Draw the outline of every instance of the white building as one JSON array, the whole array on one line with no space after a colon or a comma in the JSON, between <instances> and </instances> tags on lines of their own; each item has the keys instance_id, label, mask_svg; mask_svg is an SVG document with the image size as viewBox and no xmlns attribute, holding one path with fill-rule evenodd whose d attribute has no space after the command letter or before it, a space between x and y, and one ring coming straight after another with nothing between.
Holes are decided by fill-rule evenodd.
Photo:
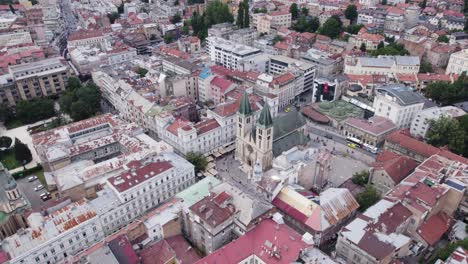
<instances>
[{"instance_id":1,"label":"white building","mask_svg":"<svg viewBox=\"0 0 468 264\"><path fill-rule=\"evenodd\" d=\"M33 43L32 40L31 36L29 32L25 31L26 32L14 32L2 34L0 34L0 47L16 46L17 45Z\"/></svg>"},{"instance_id":2,"label":"white building","mask_svg":"<svg viewBox=\"0 0 468 264\"><path fill-rule=\"evenodd\" d=\"M45 216L40 213L32 213L28 218L30 227L4 239L2 243L2 249L8 253L11 259L8 263L57 263L76 253L84 248L89 247L104 238L104 233L100 222L96 212L85 199L69 204Z\"/></svg>"},{"instance_id":3,"label":"white building","mask_svg":"<svg viewBox=\"0 0 468 264\"><path fill-rule=\"evenodd\" d=\"M439 119L439 118L444 115L449 117L454 118L462 116L467 113L461 109L454 106L446 106L444 107L434 107L423 110L417 113L411 124L410 134L415 137L425 138L426 134L430 127L428 121L433 120Z\"/></svg>"},{"instance_id":4,"label":"white building","mask_svg":"<svg viewBox=\"0 0 468 264\"><path fill-rule=\"evenodd\" d=\"M259 49L244 45L231 41L222 38L216 37L209 37L206 39L207 43L207 49L210 56L211 61L217 64L225 67L231 69L245 71L251 70L255 70L260 66L256 66L258 62L256 58L257 56L262 54L262 51Z\"/></svg>"},{"instance_id":5,"label":"white building","mask_svg":"<svg viewBox=\"0 0 468 264\"><path fill-rule=\"evenodd\" d=\"M461 74L464 72L468 72L468 49L464 49L464 50L457 52L451 54L450 57L446 70L446 74Z\"/></svg>"},{"instance_id":6,"label":"white building","mask_svg":"<svg viewBox=\"0 0 468 264\"><path fill-rule=\"evenodd\" d=\"M348 57L345 59L344 74L369 75L385 75L392 76L396 74L416 74L419 72L420 62L420 58L416 56L378 56L377 58L369 57Z\"/></svg>"},{"instance_id":7,"label":"white building","mask_svg":"<svg viewBox=\"0 0 468 264\"><path fill-rule=\"evenodd\" d=\"M402 128L410 127L412 121L416 114L423 109L425 98L421 95L412 91L410 88L400 84L394 84L390 85L387 85L376 88L376 95L374 99L373 106L376 116L381 116L391 120L397 127Z\"/></svg>"},{"instance_id":8,"label":"white building","mask_svg":"<svg viewBox=\"0 0 468 264\"><path fill-rule=\"evenodd\" d=\"M98 193L98 197L91 202L96 211L102 224L104 233L107 235L125 226L136 218L140 216L164 202L183 190L195 183L195 177L194 166L183 158L172 152L164 152L157 156L140 161L131 161L125 164L123 172L107 179L106 187Z\"/></svg>"}]
</instances>

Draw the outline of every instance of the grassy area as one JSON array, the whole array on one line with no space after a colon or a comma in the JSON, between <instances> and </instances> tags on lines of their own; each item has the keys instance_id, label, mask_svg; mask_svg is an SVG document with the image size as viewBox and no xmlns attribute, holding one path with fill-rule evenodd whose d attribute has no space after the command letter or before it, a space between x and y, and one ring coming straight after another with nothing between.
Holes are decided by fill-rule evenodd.
<instances>
[{"instance_id":1,"label":"grassy area","mask_svg":"<svg viewBox=\"0 0 468 264\"><path fill-rule=\"evenodd\" d=\"M21 120L15 119L13 120L12 120L6 123L5 125L8 130L23 126L24 125L26 125L20 121Z\"/></svg>"},{"instance_id":2,"label":"grassy area","mask_svg":"<svg viewBox=\"0 0 468 264\"><path fill-rule=\"evenodd\" d=\"M7 150L3 152L0 152L0 160L4 167L8 170L10 170L21 166L15 158L14 152L11 150Z\"/></svg>"}]
</instances>

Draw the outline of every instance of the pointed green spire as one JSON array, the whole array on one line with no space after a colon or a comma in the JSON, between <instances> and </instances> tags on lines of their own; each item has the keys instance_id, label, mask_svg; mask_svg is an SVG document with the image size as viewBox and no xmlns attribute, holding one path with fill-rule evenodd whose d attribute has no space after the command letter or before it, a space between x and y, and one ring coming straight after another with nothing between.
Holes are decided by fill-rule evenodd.
<instances>
[{"instance_id":1,"label":"pointed green spire","mask_svg":"<svg viewBox=\"0 0 468 264\"><path fill-rule=\"evenodd\" d=\"M273 122L272 119L269 105L265 101L265 104L260 114L258 121L259 124L265 127L269 127L272 126Z\"/></svg>"},{"instance_id":2,"label":"pointed green spire","mask_svg":"<svg viewBox=\"0 0 468 264\"><path fill-rule=\"evenodd\" d=\"M252 114L252 110L248 98L247 92L244 90L241 100L238 112L243 115L245 116L250 115Z\"/></svg>"}]
</instances>

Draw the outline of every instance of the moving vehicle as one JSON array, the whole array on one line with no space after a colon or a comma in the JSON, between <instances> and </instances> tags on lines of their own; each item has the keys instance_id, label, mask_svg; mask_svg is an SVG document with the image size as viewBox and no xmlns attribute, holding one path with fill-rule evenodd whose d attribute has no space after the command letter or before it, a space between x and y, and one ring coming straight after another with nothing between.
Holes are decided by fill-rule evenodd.
<instances>
[{"instance_id":1,"label":"moving vehicle","mask_svg":"<svg viewBox=\"0 0 468 264\"><path fill-rule=\"evenodd\" d=\"M363 147L364 149L374 154L377 154L378 152L378 148L365 143L364 142Z\"/></svg>"},{"instance_id":2,"label":"moving vehicle","mask_svg":"<svg viewBox=\"0 0 468 264\"><path fill-rule=\"evenodd\" d=\"M348 143L347 146L353 149L355 149L357 147L356 144L352 143Z\"/></svg>"},{"instance_id":3,"label":"moving vehicle","mask_svg":"<svg viewBox=\"0 0 468 264\"><path fill-rule=\"evenodd\" d=\"M34 175L30 177L28 177L28 181L31 182L32 182L38 179L38 177Z\"/></svg>"},{"instance_id":4,"label":"moving vehicle","mask_svg":"<svg viewBox=\"0 0 468 264\"><path fill-rule=\"evenodd\" d=\"M357 147L361 148L362 146L362 141L356 138L348 136L346 139L347 143L349 143L353 144Z\"/></svg>"},{"instance_id":5,"label":"moving vehicle","mask_svg":"<svg viewBox=\"0 0 468 264\"><path fill-rule=\"evenodd\" d=\"M44 189L44 186L41 184L37 186L33 189L36 191L38 191Z\"/></svg>"},{"instance_id":6,"label":"moving vehicle","mask_svg":"<svg viewBox=\"0 0 468 264\"><path fill-rule=\"evenodd\" d=\"M290 111L290 107L286 107L284 110L284 112L288 113Z\"/></svg>"}]
</instances>

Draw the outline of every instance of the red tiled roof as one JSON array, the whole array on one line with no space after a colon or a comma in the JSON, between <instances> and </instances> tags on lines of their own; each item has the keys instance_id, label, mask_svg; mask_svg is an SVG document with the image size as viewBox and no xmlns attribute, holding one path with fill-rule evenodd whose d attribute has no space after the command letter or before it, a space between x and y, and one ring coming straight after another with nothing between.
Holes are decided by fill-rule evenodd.
<instances>
[{"instance_id":1,"label":"red tiled roof","mask_svg":"<svg viewBox=\"0 0 468 264\"><path fill-rule=\"evenodd\" d=\"M213 78L211 82L211 85L213 85L219 88L220 88L221 92L226 92L226 91L233 83L230 81L218 76L217 76Z\"/></svg>"},{"instance_id":2,"label":"red tiled roof","mask_svg":"<svg viewBox=\"0 0 468 264\"><path fill-rule=\"evenodd\" d=\"M240 263L248 257L254 255L264 263L269 264L287 264L295 262L302 251L310 246L301 240L301 235L285 224L278 224L270 219L265 219L254 228L236 240L219 249L202 259L196 262L200 264L235 263ZM276 246L277 257L268 253L273 251Z\"/></svg>"},{"instance_id":3,"label":"red tiled roof","mask_svg":"<svg viewBox=\"0 0 468 264\"><path fill-rule=\"evenodd\" d=\"M442 74L424 73L420 73L416 76L418 76L419 81L442 81L451 82L452 80L451 76L446 74Z\"/></svg>"},{"instance_id":4,"label":"red tiled roof","mask_svg":"<svg viewBox=\"0 0 468 264\"><path fill-rule=\"evenodd\" d=\"M190 122L182 118L176 118L173 123L169 125L166 129L168 131L176 136L178 136L178 129L183 127L187 126Z\"/></svg>"},{"instance_id":5,"label":"red tiled roof","mask_svg":"<svg viewBox=\"0 0 468 264\"><path fill-rule=\"evenodd\" d=\"M288 72L286 73L285 73L276 77L272 80L271 84L277 84L282 85L290 82L294 80L295 78L295 77L292 73Z\"/></svg>"},{"instance_id":6,"label":"red tiled roof","mask_svg":"<svg viewBox=\"0 0 468 264\"><path fill-rule=\"evenodd\" d=\"M445 157L465 163L468 163L468 159L458 155L446 150L440 149L411 137L408 130L403 129L399 130L393 132L386 137L386 141L399 145L404 148L423 156L427 158L435 154L438 154Z\"/></svg>"},{"instance_id":7,"label":"red tiled roof","mask_svg":"<svg viewBox=\"0 0 468 264\"><path fill-rule=\"evenodd\" d=\"M412 172L418 166L418 162L412 159L397 154L389 151L384 151L376 157L376 163L372 166L376 169L384 169L387 173L393 180L396 184L400 182Z\"/></svg>"},{"instance_id":8,"label":"red tiled roof","mask_svg":"<svg viewBox=\"0 0 468 264\"><path fill-rule=\"evenodd\" d=\"M453 223L453 219L443 212L439 212L438 214L433 215L422 224L418 230L418 234L431 246L434 246L449 229Z\"/></svg>"},{"instance_id":9,"label":"red tiled roof","mask_svg":"<svg viewBox=\"0 0 468 264\"><path fill-rule=\"evenodd\" d=\"M200 257L196 252L184 238L182 235L178 235L167 238L166 239L166 240L174 251L180 264L190 264L194 263L200 259Z\"/></svg>"},{"instance_id":10,"label":"red tiled roof","mask_svg":"<svg viewBox=\"0 0 468 264\"><path fill-rule=\"evenodd\" d=\"M172 260L176 257L176 253L175 252L171 247L168 242L164 239L159 241L152 245L143 249L139 254L140 254L142 264L163 264L167 263Z\"/></svg>"},{"instance_id":11,"label":"red tiled roof","mask_svg":"<svg viewBox=\"0 0 468 264\"><path fill-rule=\"evenodd\" d=\"M301 108L301 112L306 116L311 119L319 123L324 124L328 124L330 121L330 119L326 116L317 111L311 106L306 106Z\"/></svg>"},{"instance_id":12,"label":"red tiled roof","mask_svg":"<svg viewBox=\"0 0 468 264\"><path fill-rule=\"evenodd\" d=\"M213 227L215 227L223 223L227 220L234 214L235 210L234 206L231 204L221 207L214 201L215 195L214 193L209 194L211 195L205 197L190 207L190 209L193 213L197 215L202 219L208 224Z\"/></svg>"},{"instance_id":13,"label":"red tiled roof","mask_svg":"<svg viewBox=\"0 0 468 264\"><path fill-rule=\"evenodd\" d=\"M213 118L214 119L209 119L202 121L199 122L194 125L194 127L196 130L198 135L200 135L208 132L219 127L220 127L220 125L217 121L217 120Z\"/></svg>"},{"instance_id":14,"label":"red tiled roof","mask_svg":"<svg viewBox=\"0 0 468 264\"><path fill-rule=\"evenodd\" d=\"M162 173L172 168L173 167L171 163L167 161L158 161L156 162L152 162L148 164L138 168L133 169L133 168L117 176L109 178L108 181L118 192L123 192L146 181L147 180L157 176Z\"/></svg>"},{"instance_id":15,"label":"red tiled roof","mask_svg":"<svg viewBox=\"0 0 468 264\"><path fill-rule=\"evenodd\" d=\"M374 116L374 117L369 118L369 120L362 119L353 117L349 118L344 122L347 123L347 124L362 130L368 133L370 133L374 135L379 135L390 132L391 131L396 128L396 125L390 120L383 117L378 116Z\"/></svg>"},{"instance_id":16,"label":"red tiled roof","mask_svg":"<svg viewBox=\"0 0 468 264\"><path fill-rule=\"evenodd\" d=\"M126 235L120 235L113 240L109 242L109 247L119 263L134 264L135 264L139 263L139 259L136 253L133 249L133 248Z\"/></svg>"},{"instance_id":17,"label":"red tiled roof","mask_svg":"<svg viewBox=\"0 0 468 264\"><path fill-rule=\"evenodd\" d=\"M91 30L81 29L74 32L68 37L68 41L72 41L90 38L100 37L104 35L103 34L101 30Z\"/></svg>"}]
</instances>

